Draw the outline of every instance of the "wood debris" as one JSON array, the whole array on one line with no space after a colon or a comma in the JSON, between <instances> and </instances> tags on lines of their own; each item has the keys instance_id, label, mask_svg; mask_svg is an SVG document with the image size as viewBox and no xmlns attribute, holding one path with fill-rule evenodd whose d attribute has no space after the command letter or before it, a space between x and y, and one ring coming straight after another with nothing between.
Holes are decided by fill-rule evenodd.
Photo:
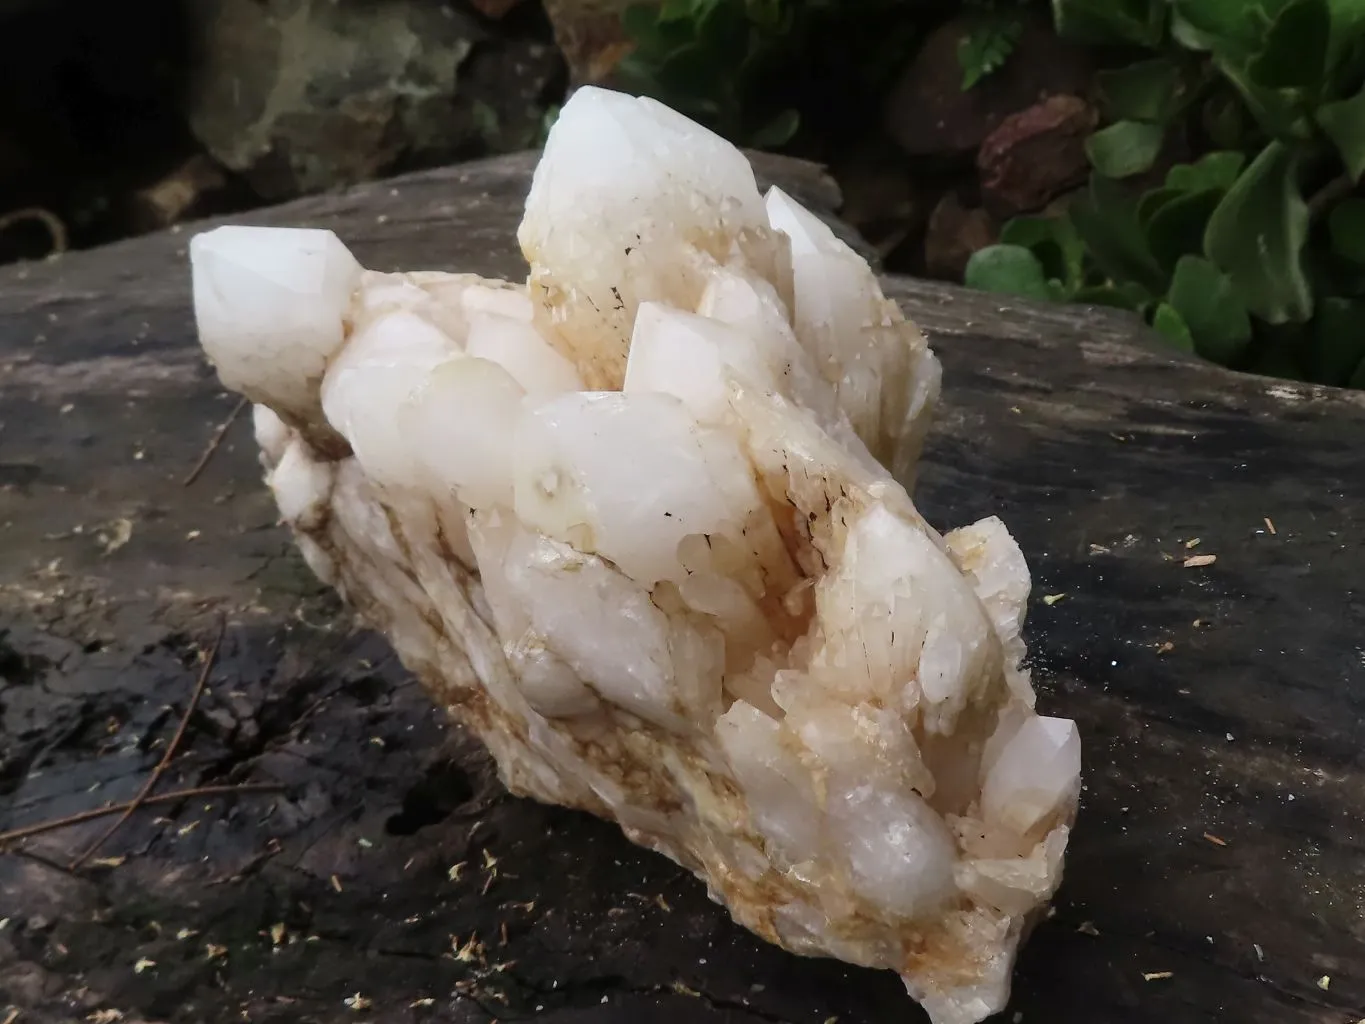
<instances>
[{"instance_id":1,"label":"wood debris","mask_svg":"<svg viewBox=\"0 0 1365 1024\"><path fill-rule=\"evenodd\" d=\"M331 885L335 892L340 893L343 891L342 883L336 874L332 874L329 880Z\"/></svg>"},{"instance_id":2,"label":"wood debris","mask_svg":"<svg viewBox=\"0 0 1365 1024\"><path fill-rule=\"evenodd\" d=\"M138 959L133 968L135 974L141 974L150 969L156 967L156 962L145 957Z\"/></svg>"},{"instance_id":3,"label":"wood debris","mask_svg":"<svg viewBox=\"0 0 1365 1024\"><path fill-rule=\"evenodd\" d=\"M482 850L483 862L483 868L486 873L485 881L481 889L481 895L487 894L491 886L498 876L498 859L494 856L486 849Z\"/></svg>"},{"instance_id":4,"label":"wood debris","mask_svg":"<svg viewBox=\"0 0 1365 1024\"><path fill-rule=\"evenodd\" d=\"M453 882L460 881L462 871L467 866L467 862L462 861L451 866L448 870L448 879Z\"/></svg>"},{"instance_id":5,"label":"wood debris","mask_svg":"<svg viewBox=\"0 0 1365 1024\"><path fill-rule=\"evenodd\" d=\"M1192 549L1196 547L1201 543L1201 539L1197 537L1189 539L1185 543L1186 549Z\"/></svg>"},{"instance_id":6,"label":"wood debris","mask_svg":"<svg viewBox=\"0 0 1365 1024\"><path fill-rule=\"evenodd\" d=\"M1093 923L1089 921L1084 921L1078 926L1077 930L1079 933L1095 937L1099 936L1099 931Z\"/></svg>"},{"instance_id":7,"label":"wood debris","mask_svg":"<svg viewBox=\"0 0 1365 1024\"><path fill-rule=\"evenodd\" d=\"M1169 979L1173 977L1173 971L1160 971L1156 972L1144 972L1142 976L1145 981L1149 982Z\"/></svg>"},{"instance_id":8,"label":"wood debris","mask_svg":"<svg viewBox=\"0 0 1365 1024\"><path fill-rule=\"evenodd\" d=\"M476 934L471 934L469 940L461 946L459 936L452 936L451 943L455 959L465 962L483 961L484 957L484 946L479 941Z\"/></svg>"},{"instance_id":9,"label":"wood debris","mask_svg":"<svg viewBox=\"0 0 1365 1024\"><path fill-rule=\"evenodd\" d=\"M1207 566L1216 562L1217 556L1213 554L1206 554L1188 557L1183 562L1183 566L1187 568Z\"/></svg>"},{"instance_id":10,"label":"wood debris","mask_svg":"<svg viewBox=\"0 0 1365 1024\"><path fill-rule=\"evenodd\" d=\"M1202 834L1204 839L1209 842L1220 847L1225 847L1229 844L1223 839L1206 831Z\"/></svg>"},{"instance_id":11,"label":"wood debris","mask_svg":"<svg viewBox=\"0 0 1365 1024\"><path fill-rule=\"evenodd\" d=\"M1331 978L1329 975L1323 975L1317 979L1316 984L1319 989L1326 991L1330 988Z\"/></svg>"},{"instance_id":12,"label":"wood debris","mask_svg":"<svg viewBox=\"0 0 1365 1024\"><path fill-rule=\"evenodd\" d=\"M343 1001L352 1011L361 1012L370 1008L372 1004L371 1000L365 997L361 993L357 992L352 995L345 998Z\"/></svg>"},{"instance_id":13,"label":"wood debris","mask_svg":"<svg viewBox=\"0 0 1365 1024\"><path fill-rule=\"evenodd\" d=\"M1156 654L1163 655L1169 653L1174 650L1175 644L1170 641L1165 641L1156 646Z\"/></svg>"},{"instance_id":14,"label":"wood debris","mask_svg":"<svg viewBox=\"0 0 1365 1024\"><path fill-rule=\"evenodd\" d=\"M1045 605L1050 606L1054 605L1065 598L1067 596L1065 592L1061 593L1044 595L1043 598Z\"/></svg>"},{"instance_id":15,"label":"wood debris","mask_svg":"<svg viewBox=\"0 0 1365 1024\"><path fill-rule=\"evenodd\" d=\"M1264 517L1263 521L1268 531L1272 535L1276 535L1277 531L1273 521L1268 517Z\"/></svg>"},{"instance_id":16,"label":"wood debris","mask_svg":"<svg viewBox=\"0 0 1365 1024\"><path fill-rule=\"evenodd\" d=\"M201 456L192 469L182 481L182 485L188 487L197 479L220 446L227 431L249 404L248 399L242 398L236 405L226 419L218 426Z\"/></svg>"},{"instance_id":17,"label":"wood debris","mask_svg":"<svg viewBox=\"0 0 1365 1024\"><path fill-rule=\"evenodd\" d=\"M94 843L72 861L68 869L74 871L97 852L102 845L118 831L139 806L146 802L172 760L186 731L190 719L202 696L226 632L227 625L226 618L221 617L215 637L203 658L202 667L187 705L170 743L140 791L124 812Z\"/></svg>"}]
</instances>

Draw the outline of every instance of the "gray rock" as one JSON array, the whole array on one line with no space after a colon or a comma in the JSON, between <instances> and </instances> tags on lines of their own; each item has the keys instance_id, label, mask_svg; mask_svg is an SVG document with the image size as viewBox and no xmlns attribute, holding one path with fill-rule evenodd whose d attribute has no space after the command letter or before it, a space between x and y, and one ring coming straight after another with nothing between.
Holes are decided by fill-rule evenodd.
<instances>
[{"instance_id":1,"label":"gray rock","mask_svg":"<svg viewBox=\"0 0 1365 1024\"><path fill-rule=\"evenodd\" d=\"M427 159L456 151L479 137L480 120L473 113L473 100L462 95L459 69L485 34L473 19L443 4L411 0L197 0L191 6L202 49L188 97L190 126L211 154L225 166L242 174L264 198L278 198L370 179L391 168L401 158Z\"/></svg>"}]
</instances>

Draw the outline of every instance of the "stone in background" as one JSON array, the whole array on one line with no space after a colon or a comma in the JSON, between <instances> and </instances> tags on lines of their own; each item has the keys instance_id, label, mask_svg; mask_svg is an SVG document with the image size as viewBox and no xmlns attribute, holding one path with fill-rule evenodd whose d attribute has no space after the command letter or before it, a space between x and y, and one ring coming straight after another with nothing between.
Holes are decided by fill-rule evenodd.
<instances>
[{"instance_id":1,"label":"stone in background","mask_svg":"<svg viewBox=\"0 0 1365 1024\"><path fill-rule=\"evenodd\" d=\"M427 163L495 147L508 132L535 123L539 112L529 108L555 73L557 63L548 46L522 46L520 54L506 52L470 13L428 0L199 0L196 17L199 52L187 100L188 124L209 152L228 169L240 173L265 200L279 199L376 178L401 161ZM480 46L491 48L496 62L514 61L525 71L509 90L503 76L487 73L490 61L483 61L485 90L470 88L466 78Z\"/></svg>"}]
</instances>

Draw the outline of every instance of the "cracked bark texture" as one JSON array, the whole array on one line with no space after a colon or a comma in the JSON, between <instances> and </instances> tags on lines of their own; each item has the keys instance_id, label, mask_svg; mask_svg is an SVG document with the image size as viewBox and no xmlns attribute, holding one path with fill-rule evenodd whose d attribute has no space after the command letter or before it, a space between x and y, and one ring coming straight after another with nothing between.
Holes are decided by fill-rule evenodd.
<instances>
[{"instance_id":1,"label":"cracked bark texture","mask_svg":"<svg viewBox=\"0 0 1365 1024\"><path fill-rule=\"evenodd\" d=\"M785 955L733 925L693 878L588 816L508 798L485 755L426 698L378 637L358 632L277 529L244 416L193 487L180 482L231 407L194 344L184 234L167 233L0 274L0 830L134 796L160 756L194 687L196 653L222 610L232 622L207 691L162 788L231 782L282 783L284 792L142 809L76 874L63 867L107 826L104 821L42 836L0 854L0 1021L54 1024L118 1009L126 1022L443 1022L878 1024L922 1019L893 976ZM1041 710L1077 718L1086 741L1086 791L1057 908L1025 949L1007 1021L1336 1024L1365 1016L1365 863L1358 824L1365 815L1361 570L1365 406L1359 396L1233 375L1159 351L1131 320L1097 311L1030 305L892 278L886 288L928 332L945 366L945 398L923 467L918 499L933 522L963 522L998 512L1027 552L1036 580L1029 632ZM251 222L329 226L375 269L457 269L515 278L523 273L513 238L534 155L426 173L261 212ZM766 160L760 168L817 207L838 203L830 184L808 166ZM1185 568L1185 557L1217 553L1213 566Z\"/></svg>"}]
</instances>

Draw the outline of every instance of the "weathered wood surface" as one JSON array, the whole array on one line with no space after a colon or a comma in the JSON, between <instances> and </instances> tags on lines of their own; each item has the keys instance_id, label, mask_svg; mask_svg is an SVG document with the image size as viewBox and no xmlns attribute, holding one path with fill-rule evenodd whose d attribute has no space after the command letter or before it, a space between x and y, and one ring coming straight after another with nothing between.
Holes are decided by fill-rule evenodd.
<instances>
[{"instance_id":1,"label":"weathered wood surface","mask_svg":"<svg viewBox=\"0 0 1365 1024\"><path fill-rule=\"evenodd\" d=\"M107 824L50 833L0 854L0 1022L57 1022L117 1009L130 1021L706 1022L881 1024L921 1019L893 977L785 955L732 925L693 879L591 818L506 797L481 753L433 709L375 636L355 635L274 526L244 417L193 487L180 482L234 401L221 393L194 348L183 234L149 238L0 274L0 830L134 795L167 743L195 682L195 656L223 608L232 622L211 682L162 790L195 783L280 782L286 792L143 809L78 873L65 867ZM947 527L998 511L1018 536L1037 576L1029 630L1042 709L1080 720L1088 785L1056 914L1031 939L1005 1021L1342 1024L1365 1016L1365 602L1361 595L1365 407L1358 396L1230 375L1150 348L1126 318L1073 309L1011 308L991 297L897 279L888 286L930 333L945 365L945 399L918 494L926 513ZM516 157L287 205L253 221L333 226L369 265L521 274L512 236L531 161ZM807 172L805 194L828 203L829 190ZM1218 558L1205 568L1182 564L1203 552Z\"/></svg>"}]
</instances>

